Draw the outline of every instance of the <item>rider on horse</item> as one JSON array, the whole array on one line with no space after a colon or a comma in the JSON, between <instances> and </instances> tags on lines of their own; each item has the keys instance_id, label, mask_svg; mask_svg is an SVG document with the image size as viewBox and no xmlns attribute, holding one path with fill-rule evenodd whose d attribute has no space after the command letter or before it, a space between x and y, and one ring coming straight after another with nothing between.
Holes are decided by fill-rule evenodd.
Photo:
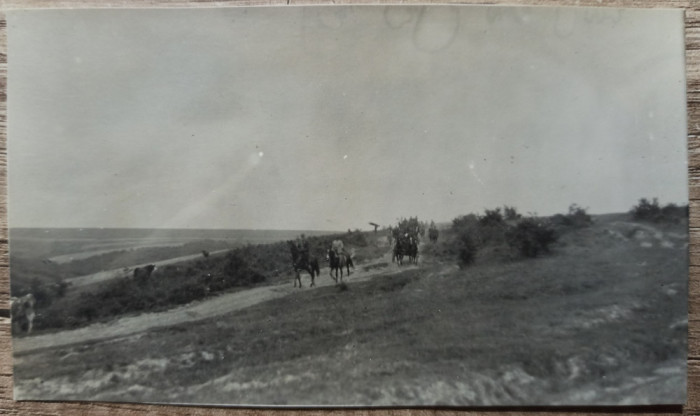
<instances>
[{"instance_id":1,"label":"rider on horse","mask_svg":"<svg viewBox=\"0 0 700 416\"><path fill-rule=\"evenodd\" d=\"M306 239L303 233L299 239L298 237L297 243L297 247L299 251L300 255L299 266L304 266L308 265L309 261L309 252L310 250L308 241Z\"/></svg>"},{"instance_id":2,"label":"rider on horse","mask_svg":"<svg viewBox=\"0 0 700 416\"><path fill-rule=\"evenodd\" d=\"M332 248L336 255L345 254L344 245L342 241L343 240L334 240L332 243Z\"/></svg>"}]
</instances>

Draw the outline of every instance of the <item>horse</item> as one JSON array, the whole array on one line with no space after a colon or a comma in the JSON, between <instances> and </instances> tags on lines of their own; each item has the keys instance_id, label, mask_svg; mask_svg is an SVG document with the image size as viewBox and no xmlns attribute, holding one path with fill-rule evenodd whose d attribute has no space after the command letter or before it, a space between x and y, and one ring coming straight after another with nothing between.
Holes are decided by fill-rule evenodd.
<instances>
[{"instance_id":1,"label":"horse","mask_svg":"<svg viewBox=\"0 0 700 416\"><path fill-rule=\"evenodd\" d=\"M343 252L338 253L332 248L327 251L327 259L329 262L329 274L335 281L337 285L338 281L338 271L340 271L340 282L342 283L343 272L343 268L346 268L348 276L350 275L350 266L354 267L352 257L348 255ZM335 277L332 275L335 269Z\"/></svg>"},{"instance_id":2,"label":"horse","mask_svg":"<svg viewBox=\"0 0 700 416\"><path fill-rule=\"evenodd\" d=\"M18 298L16 297L11 298L11 315L12 329L17 333L26 328L26 333L30 334L33 327L33 321L36 315L35 310L36 299L31 293Z\"/></svg>"},{"instance_id":3,"label":"horse","mask_svg":"<svg viewBox=\"0 0 700 416\"><path fill-rule=\"evenodd\" d=\"M417 264L418 250L418 245L417 240L413 239L411 239L408 244L407 251L407 253L409 257L409 263Z\"/></svg>"},{"instance_id":4,"label":"horse","mask_svg":"<svg viewBox=\"0 0 700 416\"><path fill-rule=\"evenodd\" d=\"M395 262L399 264L397 265L402 265L403 259L405 252L401 239L396 239L396 241L393 248L392 257L392 262Z\"/></svg>"},{"instance_id":5,"label":"horse","mask_svg":"<svg viewBox=\"0 0 700 416\"><path fill-rule=\"evenodd\" d=\"M432 243L436 243L438 239L439 235L439 232L437 228L430 228L429 231L429 238Z\"/></svg>"},{"instance_id":6,"label":"horse","mask_svg":"<svg viewBox=\"0 0 700 416\"><path fill-rule=\"evenodd\" d=\"M294 242L288 240L288 244L292 255L292 265L295 273L294 288L299 282L299 288L303 287L302 286L300 275L300 271L306 270L311 276L311 287L315 286L315 277L320 275L320 268L318 260L315 256L308 256L307 260L304 259L301 252Z\"/></svg>"}]
</instances>

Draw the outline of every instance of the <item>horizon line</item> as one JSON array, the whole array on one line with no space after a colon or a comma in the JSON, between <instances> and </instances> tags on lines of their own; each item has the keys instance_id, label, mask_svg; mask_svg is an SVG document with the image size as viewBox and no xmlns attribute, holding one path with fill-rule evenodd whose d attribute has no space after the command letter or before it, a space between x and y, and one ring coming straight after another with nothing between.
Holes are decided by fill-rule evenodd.
<instances>
[{"instance_id":1,"label":"horizon line","mask_svg":"<svg viewBox=\"0 0 700 416\"><path fill-rule=\"evenodd\" d=\"M35 230L47 229L64 230L70 229L73 230L79 229L92 230L98 229L107 230L149 230L192 231L277 231L300 232L329 233L346 233L348 230L312 229L297 229L275 228L187 228L177 227L173 228L155 227L125 227L103 226L8 226L8 231L13 229L18 230L22 229L26 230L30 229ZM620 214L628 214L629 210L625 211L618 211L599 213L588 213L592 216L598 216ZM362 232L373 232L372 228L365 230L358 228L354 229L348 229L354 232L358 230ZM534 213L534 217L549 217L563 213L557 213L549 215L542 215ZM436 224L452 222L454 218L447 220L440 220L434 221ZM481 214L472 212L454 217L456 218L467 215L479 215ZM389 226L381 225L378 231ZM529 214L520 214L524 217L529 217ZM392 222L391 226L395 225Z\"/></svg>"}]
</instances>

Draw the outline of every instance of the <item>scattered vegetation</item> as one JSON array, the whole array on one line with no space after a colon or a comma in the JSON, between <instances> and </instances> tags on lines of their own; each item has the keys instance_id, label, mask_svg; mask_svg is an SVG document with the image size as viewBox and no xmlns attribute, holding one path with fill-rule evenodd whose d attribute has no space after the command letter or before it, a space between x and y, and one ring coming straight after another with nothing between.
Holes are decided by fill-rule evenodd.
<instances>
[{"instance_id":1,"label":"scattered vegetation","mask_svg":"<svg viewBox=\"0 0 700 416\"><path fill-rule=\"evenodd\" d=\"M516 221L521 219L522 215L518 213L516 208L511 206L505 206L504 204L503 211L504 209L504 214L503 214L506 221Z\"/></svg>"},{"instance_id":2,"label":"scattered vegetation","mask_svg":"<svg viewBox=\"0 0 700 416\"><path fill-rule=\"evenodd\" d=\"M159 267L147 278L134 279L132 274L123 278L117 278L97 287L87 288L87 292L66 293L69 287L55 279L34 279L23 285L13 280L13 294L34 293L37 298L37 307L43 311L34 322L37 329L77 327L124 314L163 310L231 290L238 290L264 284L273 284L291 276L291 255L285 240L270 244L249 244L232 249L224 255L216 256L209 253L191 261ZM316 257L323 266L326 252L334 239L343 239L346 248L357 252L356 263L373 257L379 251L369 242L377 239L367 239L367 232L351 231L350 233L307 237L311 255Z\"/></svg>"},{"instance_id":3,"label":"scattered vegetation","mask_svg":"<svg viewBox=\"0 0 700 416\"><path fill-rule=\"evenodd\" d=\"M475 261L478 247L469 233L464 233L459 236L459 249L458 254L460 267L470 266Z\"/></svg>"},{"instance_id":4,"label":"scattered vegetation","mask_svg":"<svg viewBox=\"0 0 700 416\"><path fill-rule=\"evenodd\" d=\"M230 249L226 255L214 255L209 252L219 246L210 242L185 247L189 254L195 246L202 255L190 261L159 268L147 278L136 280L131 277L113 279L105 284L88 288L89 292L71 291L63 279L77 270L101 268L107 269L147 262L140 250L123 251L126 261L111 253L61 265L13 258L13 276L11 287L13 295L34 294L40 314L35 321L36 329L74 327L124 314L160 310L187 303L226 291L279 282L292 276L291 257L285 240L271 244L245 245ZM517 258L532 258L549 253L562 234L571 230L590 226L593 221L586 208L573 203L566 214L558 214L550 218L532 216L524 217L513 207L507 206L484 210L483 214L469 214L454 218L449 229L445 229L439 240L422 248L429 258L457 261L460 267L469 267L476 263L501 262ZM380 249L373 233L349 229L347 233L307 237L311 255L317 257L322 266L325 262L326 252L333 240L342 239L346 248L356 253L355 264L383 255L387 248ZM688 216L688 207L671 204L661 207L656 198L649 200L644 198L629 212L634 220L677 223ZM417 217L401 218L395 227L389 228L392 238L408 235L417 239L424 237L426 229L438 231L434 223L422 223ZM166 248L151 248L146 252L152 254Z\"/></svg>"},{"instance_id":5,"label":"scattered vegetation","mask_svg":"<svg viewBox=\"0 0 700 416\"><path fill-rule=\"evenodd\" d=\"M568 214L556 214L552 219L553 224L569 227L580 228L589 227L592 223L592 217L587 213L587 209L575 204L569 206Z\"/></svg>"},{"instance_id":6,"label":"scattered vegetation","mask_svg":"<svg viewBox=\"0 0 700 416\"><path fill-rule=\"evenodd\" d=\"M527 218L522 220L515 226L510 228L507 233L507 239L509 246L525 257L535 257L543 253L549 252L550 247L557 239L554 229L547 222L533 218Z\"/></svg>"},{"instance_id":7,"label":"scattered vegetation","mask_svg":"<svg viewBox=\"0 0 700 416\"><path fill-rule=\"evenodd\" d=\"M45 308L52 304L57 299L63 298L66 294L69 285L61 279L56 279L43 275L35 275L27 281L14 279L11 282L11 292L13 297L20 297L30 293L35 296L37 308Z\"/></svg>"},{"instance_id":8,"label":"scattered vegetation","mask_svg":"<svg viewBox=\"0 0 700 416\"><path fill-rule=\"evenodd\" d=\"M681 206L671 203L661 207L657 198L653 198L650 202L647 198L643 198L630 210L630 214L635 220L659 223L665 222L670 223L678 223L683 219L687 219L689 214L688 205Z\"/></svg>"},{"instance_id":9,"label":"scattered vegetation","mask_svg":"<svg viewBox=\"0 0 700 416\"><path fill-rule=\"evenodd\" d=\"M445 244L454 246L455 250L443 250L442 254L449 254L456 255L460 267L465 267L473 264L477 260L480 252L484 256L496 257L497 261L507 260L514 256L527 257L534 257L549 252L551 245L557 241L557 235L555 229L550 221L532 216L525 218L513 207L506 206L502 208L486 209L483 215L470 214L457 217L452 221L451 236ZM561 217L572 223L579 224L590 222L590 216L580 207L572 205L568 215ZM433 253L440 253L435 248Z\"/></svg>"}]
</instances>

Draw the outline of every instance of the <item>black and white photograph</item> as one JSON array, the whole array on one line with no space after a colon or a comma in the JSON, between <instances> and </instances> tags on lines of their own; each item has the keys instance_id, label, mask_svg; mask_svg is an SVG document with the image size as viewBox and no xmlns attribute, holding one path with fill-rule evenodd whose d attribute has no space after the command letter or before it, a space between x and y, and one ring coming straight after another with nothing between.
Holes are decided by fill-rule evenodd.
<instances>
[{"instance_id":1,"label":"black and white photograph","mask_svg":"<svg viewBox=\"0 0 700 416\"><path fill-rule=\"evenodd\" d=\"M684 20L683 9L421 5L285 6L248 7L7 10L7 175L14 399L18 400L126 402L229 406L353 407L682 405L687 400L689 207Z\"/></svg>"}]
</instances>

